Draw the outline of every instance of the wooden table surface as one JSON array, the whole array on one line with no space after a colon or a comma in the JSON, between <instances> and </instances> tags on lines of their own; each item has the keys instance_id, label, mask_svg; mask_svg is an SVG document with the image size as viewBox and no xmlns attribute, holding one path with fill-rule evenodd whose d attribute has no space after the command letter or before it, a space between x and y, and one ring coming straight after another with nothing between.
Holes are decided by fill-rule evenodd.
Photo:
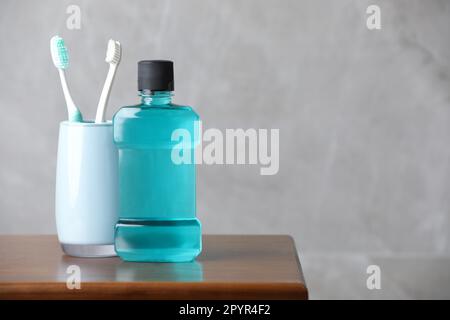
<instances>
[{"instance_id":1,"label":"wooden table surface","mask_svg":"<svg viewBox=\"0 0 450 320\"><path fill-rule=\"evenodd\" d=\"M204 235L203 240L203 252L194 263L136 263L124 262L117 258L77 258L64 255L58 243L57 237L52 235L27 236L5 235L0 237L0 299L307 299L308 294L294 242L290 236L278 235ZM67 270L70 265L80 266L81 275L81 289L68 289L66 283L69 276Z\"/></svg>"}]
</instances>

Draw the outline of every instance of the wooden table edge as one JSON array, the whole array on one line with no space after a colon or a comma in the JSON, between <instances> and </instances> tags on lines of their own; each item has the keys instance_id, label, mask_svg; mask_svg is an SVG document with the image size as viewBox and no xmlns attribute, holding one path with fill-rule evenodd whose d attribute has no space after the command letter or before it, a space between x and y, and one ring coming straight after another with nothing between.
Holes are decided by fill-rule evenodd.
<instances>
[{"instance_id":1,"label":"wooden table edge","mask_svg":"<svg viewBox=\"0 0 450 320\"><path fill-rule=\"evenodd\" d=\"M68 289L65 282L0 282L0 300L19 300L23 299L36 300L82 300L86 299L93 300L210 300L308 300L308 289L301 283L237 283L215 282L206 283L196 282L91 282L81 283L81 289Z\"/></svg>"}]
</instances>

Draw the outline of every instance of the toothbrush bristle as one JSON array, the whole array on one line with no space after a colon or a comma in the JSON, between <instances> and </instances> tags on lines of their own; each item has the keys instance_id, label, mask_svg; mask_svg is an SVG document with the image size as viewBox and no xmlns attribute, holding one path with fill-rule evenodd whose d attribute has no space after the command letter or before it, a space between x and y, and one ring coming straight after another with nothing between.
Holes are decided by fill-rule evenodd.
<instances>
[{"instance_id":1,"label":"toothbrush bristle","mask_svg":"<svg viewBox=\"0 0 450 320\"><path fill-rule=\"evenodd\" d=\"M105 61L108 63L117 64L120 62L121 56L121 46L119 42L111 39L108 43L107 51Z\"/></svg>"},{"instance_id":2,"label":"toothbrush bristle","mask_svg":"<svg viewBox=\"0 0 450 320\"><path fill-rule=\"evenodd\" d=\"M62 38L58 36L54 36L53 38L52 36L50 43L52 60L56 68L62 69L66 69L69 65L69 61L68 52L63 39Z\"/></svg>"}]
</instances>

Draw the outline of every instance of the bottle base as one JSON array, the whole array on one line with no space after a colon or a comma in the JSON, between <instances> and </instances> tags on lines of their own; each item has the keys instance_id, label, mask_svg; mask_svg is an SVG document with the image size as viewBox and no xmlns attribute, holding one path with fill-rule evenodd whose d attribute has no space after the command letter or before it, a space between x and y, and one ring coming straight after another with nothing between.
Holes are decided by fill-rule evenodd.
<instances>
[{"instance_id":1,"label":"bottle base","mask_svg":"<svg viewBox=\"0 0 450 320\"><path fill-rule=\"evenodd\" d=\"M193 260L201 253L201 225L198 219L171 220L146 220L120 219L115 228L115 249L118 255L125 261L142 262L188 262Z\"/></svg>"}]
</instances>

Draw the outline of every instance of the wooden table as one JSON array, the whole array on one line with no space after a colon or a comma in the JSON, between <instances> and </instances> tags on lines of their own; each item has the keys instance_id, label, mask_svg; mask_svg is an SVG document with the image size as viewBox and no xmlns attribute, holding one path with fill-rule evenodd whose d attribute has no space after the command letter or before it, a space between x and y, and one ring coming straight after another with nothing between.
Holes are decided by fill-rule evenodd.
<instances>
[{"instance_id":1,"label":"wooden table","mask_svg":"<svg viewBox=\"0 0 450 320\"><path fill-rule=\"evenodd\" d=\"M56 236L50 235L28 236L0 236L0 299L259 299L307 299L308 294L294 242L291 237L280 235L204 235L203 240L203 252L195 262L185 263L136 263L124 262L117 258L76 258L63 255ZM79 266L81 273L81 289L68 289L66 282L71 274L67 272L70 265Z\"/></svg>"}]
</instances>

